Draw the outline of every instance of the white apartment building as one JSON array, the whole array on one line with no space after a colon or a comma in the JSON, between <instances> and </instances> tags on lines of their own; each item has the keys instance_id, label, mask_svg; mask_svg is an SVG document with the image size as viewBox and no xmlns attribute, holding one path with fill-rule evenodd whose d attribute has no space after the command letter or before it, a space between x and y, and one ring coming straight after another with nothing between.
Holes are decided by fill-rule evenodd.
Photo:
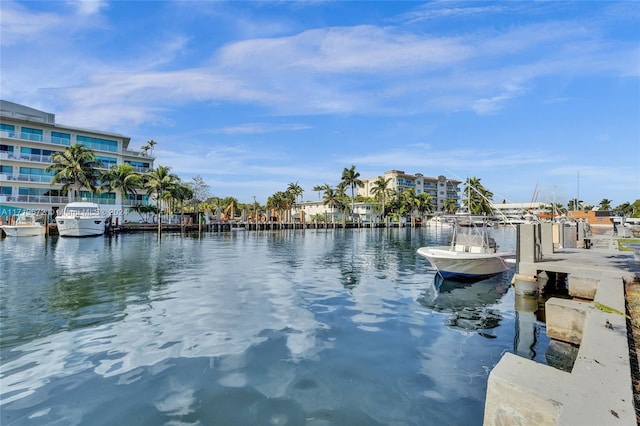
<instances>
[{"instance_id":1,"label":"white apartment building","mask_svg":"<svg viewBox=\"0 0 640 426\"><path fill-rule=\"evenodd\" d=\"M16 216L22 210L52 213L56 209L62 209L69 201L69 194L61 192L61 184L50 184L54 173L45 171L47 167L52 164L51 157L53 153L60 151L75 143L79 143L94 151L97 159L107 169L114 165L127 163L132 165L138 172L146 172L153 167L154 158L141 152L128 150L130 138L119 134L62 125L55 122L55 115L11 102L0 100L0 217ZM120 215L128 207L139 204L147 204L149 200L146 193L130 195L124 201L119 193L109 192L94 194L85 191L80 194L81 198L98 203L102 210L114 212L114 216Z\"/></svg>"},{"instance_id":2,"label":"white apartment building","mask_svg":"<svg viewBox=\"0 0 640 426\"><path fill-rule=\"evenodd\" d=\"M364 186L358 189L358 194L367 197L374 197L371 191L375 186L375 181L381 177L389 180L387 188L394 190L403 191L410 188L414 189L416 194L429 193L433 198L434 207L433 212L444 212L445 199L455 199L458 208L460 205L459 185L463 182L440 175L437 177L429 177L425 176L420 173L410 174L400 170L389 170L384 173L384 175L368 179L363 179Z\"/></svg>"},{"instance_id":3,"label":"white apartment building","mask_svg":"<svg viewBox=\"0 0 640 426\"><path fill-rule=\"evenodd\" d=\"M544 203L536 202L528 202L524 203L497 203L491 204L491 206L497 215L503 215L509 218L521 218L527 214L532 214L537 217L539 215L546 212L546 208Z\"/></svg>"},{"instance_id":4,"label":"white apartment building","mask_svg":"<svg viewBox=\"0 0 640 426\"><path fill-rule=\"evenodd\" d=\"M453 179L449 179L444 176L432 177L427 177L419 173L413 175L397 170L386 171L382 177L389 180L387 188L393 190L403 191L409 188L413 188L416 194L429 193L433 198L433 212L444 212L444 203L447 198L456 200L456 205L460 207L459 185L463 182ZM324 205L322 201L307 201L298 203L290 210L293 218L310 222L314 216L322 216L325 222L340 222L343 217L343 212L338 209ZM381 220L381 209L378 203L364 202L356 202L354 206L354 215L364 222L375 222ZM364 186L358 189L357 194L364 197L375 197L371 191L378 177L369 179L362 179Z\"/></svg>"}]
</instances>

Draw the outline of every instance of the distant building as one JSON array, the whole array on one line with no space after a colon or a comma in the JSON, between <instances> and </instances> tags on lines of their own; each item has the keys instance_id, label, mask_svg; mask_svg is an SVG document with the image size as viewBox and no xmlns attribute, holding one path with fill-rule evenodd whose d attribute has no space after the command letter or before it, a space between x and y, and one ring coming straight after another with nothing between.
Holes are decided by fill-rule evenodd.
<instances>
[{"instance_id":1,"label":"distant building","mask_svg":"<svg viewBox=\"0 0 640 426\"><path fill-rule=\"evenodd\" d=\"M491 204L492 209L499 215L501 214L509 218L521 218L527 214L531 214L537 217L546 212L545 204L538 202L527 202L523 203L499 203Z\"/></svg>"},{"instance_id":2,"label":"distant building","mask_svg":"<svg viewBox=\"0 0 640 426\"><path fill-rule=\"evenodd\" d=\"M591 226L600 226L609 227L613 228L613 223L612 218L616 216L613 211L607 210L590 210L588 211L574 210L568 212L567 216L577 219L583 219L587 221Z\"/></svg>"},{"instance_id":3,"label":"distant building","mask_svg":"<svg viewBox=\"0 0 640 426\"><path fill-rule=\"evenodd\" d=\"M322 217L322 222L330 223L341 222L344 218L344 212L337 208L326 205L321 201L306 201L297 203L291 210L291 216L294 220L307 223L312 222L314 217ZM360 221L365 222L381 221L380 217L381 211L377 203L356 202L354 206L354 216L359 218Z\"/></svg>"},{"instance_id":4,"label":"distant building","mask_svg":"<svg viewBox=\"0 0 640 426\"><path fill-rule=\"evenodd\" d=\"M14 216L24 209L28 210L52 212L52 208L61 208L70 201L69 194L61 192L61 184L50 185L54 173L45 171L52 164L51 157L53 153L63 151L67 147L77 142L94 151L105 170L116 164L130 163L138 172L146 172L153 167L154 158L136 151L127 150L131 138L119 134L101 131L66 126L55 123L55 115L11 102L0 100L0 217ZM105 192L96 195L82 190L80 197L98 203L104 211L115 211L138 204L147 204L149 199L146 193L131 195L124 201L119 193Z\"/></svg>"},{"instance_id":5,"label":"distant building","mask_svg":"<svg viewBox=\"0 0 640 426\"><path fill-rule=\"evenodd\" d=\"M400 170L390 170L385 172L382 176L362 180L364 184L363 188L358 188L358 195L366 197L374 197L372 190L375 186L375 181L381 177L389 180L387 188L401 192L407 189L414 189L416 194L427 193L433 197L433 212L444 212L445 199L454 199L458 208L460 205L459 185L463 182L443 176L433 177L427 177L420 173L410 174Z\"/></svg>"}]
</instances>

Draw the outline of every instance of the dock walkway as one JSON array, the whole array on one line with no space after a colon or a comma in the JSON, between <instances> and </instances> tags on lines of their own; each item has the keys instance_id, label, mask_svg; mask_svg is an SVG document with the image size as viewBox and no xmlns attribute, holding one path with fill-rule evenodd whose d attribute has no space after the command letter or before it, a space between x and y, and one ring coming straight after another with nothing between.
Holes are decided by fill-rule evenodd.
<instances>
[{"instance_id":1,"label":"dock walkway","mask_svg":"<svg viewBox=\"0 0 640 426\"><path fill-rule=\"evenodd\" d=\"M631 374L631 365L625 308L624 281L640 278L640 264L635 261L632 252L619 251L613 237L606 236L593 236L590 248L554 248L552 252L540 253L539 259L519 261L518 274L535 280L544 273L566 274L569 294L573 299L550 298L545 304L546 324L548 337L578 346L578 355L571 371L567 372L509 353L505 354L489 375L484 421L485 425L604 425L637 425ZM537 241L543 248L551 246Z\"/></svg>"}]
</instances>

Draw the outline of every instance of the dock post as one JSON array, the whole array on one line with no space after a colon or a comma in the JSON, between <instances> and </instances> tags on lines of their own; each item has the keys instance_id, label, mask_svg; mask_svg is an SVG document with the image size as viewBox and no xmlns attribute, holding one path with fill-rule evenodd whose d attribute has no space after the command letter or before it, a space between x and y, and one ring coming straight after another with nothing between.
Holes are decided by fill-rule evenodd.
<instances>
[{"instance_id":1,"label":"dock post","mask_svg":"<svg viewBox=\"0 0 640 426\"><path fill-rule=\"evenodd\" d=\"M554 251L554 242L553 223L541 223L540 226L540 234L541 242L540 240L542 254L552 254Z\"/></svg>"}]
</instances>

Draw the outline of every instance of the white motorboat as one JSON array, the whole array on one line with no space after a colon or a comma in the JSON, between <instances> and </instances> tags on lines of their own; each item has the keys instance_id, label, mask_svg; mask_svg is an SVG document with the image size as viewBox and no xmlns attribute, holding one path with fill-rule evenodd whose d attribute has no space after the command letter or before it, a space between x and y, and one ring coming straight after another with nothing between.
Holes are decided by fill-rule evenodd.
<instances>
[{"instance_id":1,"label":"white motorboat","mask_svg":"<svg viewBox=\"0 0 640 426\"><path fill-rule=\"evenodd\" d=\"M456 222L452 219L446 218L447 217L437 216L433 216L433 217L426 221L427 225L428 226L441 227L445 227L449 228Z\"/></svg>"},{"instance_id":2,"label":"white motorboat","mask_svg":"<svg viewBox=\"0 0 640 426\"><path fill-rule=\"evenodd\" d=\"M13 225L2 225L0 227L8 237L23 237L44 235L46 228L42 223L37 222L35 216L29 213L23 212L18 215L16 221Z\"/></svg>"},{"instance_id":3,"label":"white motorboat","mask_svg":"<svg viewBox=\"0 0 640 426\"><path fill-rule=\"evenodd\" d=\"M66 205L62 213L56 217L56 221L59 235L63 237L79 237L103 235L105 231L107 218L105 214L101 213L98 204L87 202L73 202Z\"/></svg>"},{"instance_id":4,"label":"white motorboat","mask_svg":"<svg viewBox=\"0 0 640 426\"><path fill-rule=\"evenodd\" d=\"M495 240L487 235L485 227L478 228L481 232L463 232L456 226L454 230L451 245L446 247L422 247L417 250L418 255L426 258L441 277L451 280L460 281L475 281L493 276L511 269L514 264L515 252L498 252ZM474 231L476 228L468 228Z\"/></svg>"}]
</instances>

